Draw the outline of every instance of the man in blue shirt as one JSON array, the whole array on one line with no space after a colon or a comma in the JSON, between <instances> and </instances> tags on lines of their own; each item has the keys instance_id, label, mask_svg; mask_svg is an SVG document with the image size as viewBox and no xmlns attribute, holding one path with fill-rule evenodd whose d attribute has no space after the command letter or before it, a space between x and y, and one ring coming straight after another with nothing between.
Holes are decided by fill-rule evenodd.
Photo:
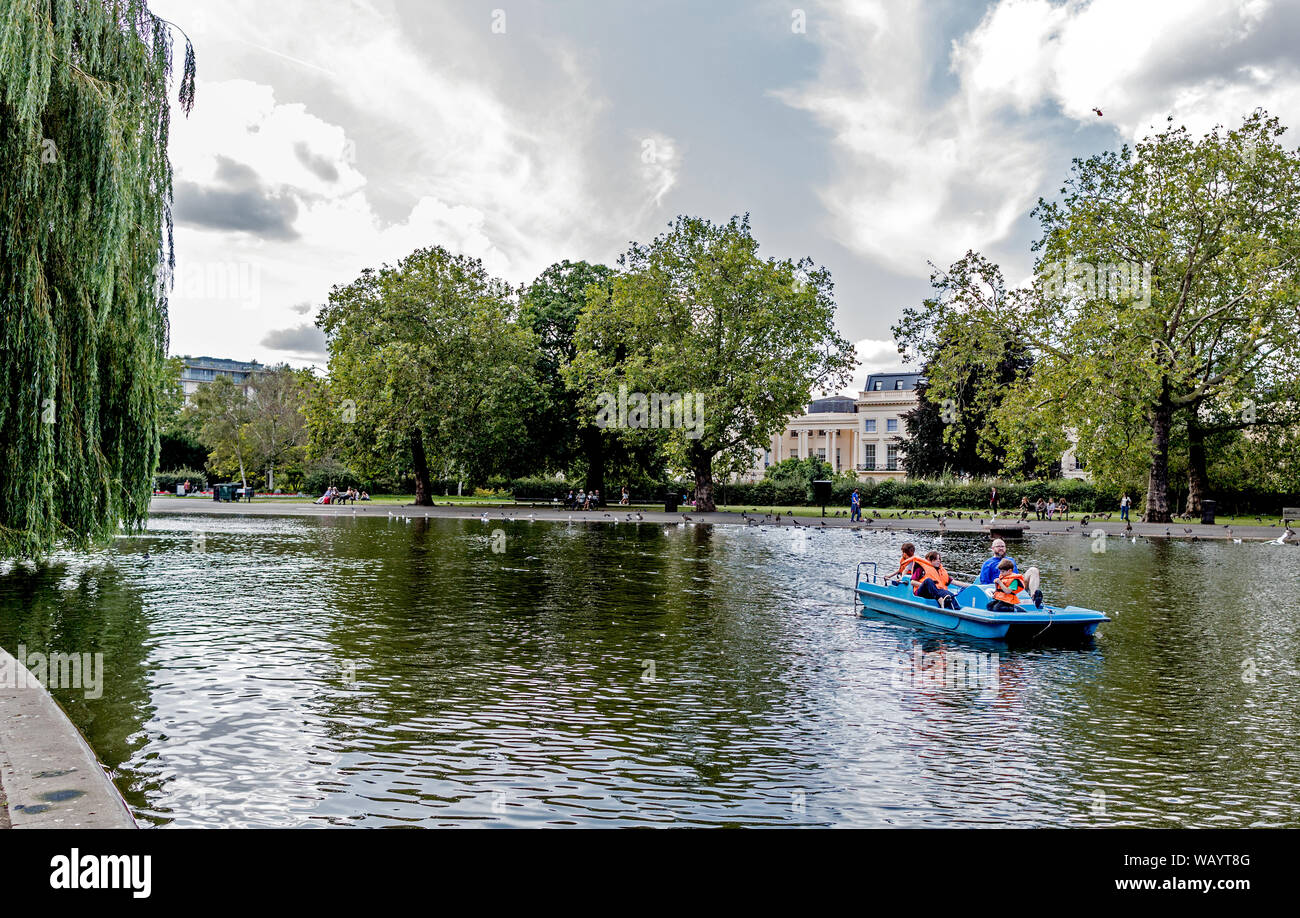
<instances>
[{"instance_id":1,"label":"man in blue shirt","mask_svg":"<svg viewBox=\"0 0 1300 918\"><path fill-rule=\"evenodd\" d=\"M993 541L991 547L993 556L983 563L977 583L985 585L993 584L999 576L998 565L1003 558L1008 556L1005 542L1000 538ZM1014 557L1010 559L1013 565L1012 572L1019 573Z\"/></svg>"},{"instance_id":2,"label":"man in blue shirt","mask_svg":"<svg viewBox=\"0 0 1300 918\"><path fill-rule=\"evenodd\" d=\"M998 566L1004 557L1012 561L1012 572L1020 574L1014 558L1008 556L1005 542L1001 539L995 539L991 545L992 557L985 561L981 568L977 583L984 585L991 585L996 582L1000 574ZM1029 591L1033 596L1035 605L1040 608L1042 604L1042 594L1039 587L1040 575L1037 567L1031 567L1024 572Z\"/></svg>"},{"instance_id":3,"label":"man in blue shirt","mask_svg":"<svg viewBox=\"0 0 1300 918\"><path fill-rule=\"evenodd\" d=\"M851 521L861 521L860 495L858 490L854 489L851 496Z\"/></svg>"}]
</instances>

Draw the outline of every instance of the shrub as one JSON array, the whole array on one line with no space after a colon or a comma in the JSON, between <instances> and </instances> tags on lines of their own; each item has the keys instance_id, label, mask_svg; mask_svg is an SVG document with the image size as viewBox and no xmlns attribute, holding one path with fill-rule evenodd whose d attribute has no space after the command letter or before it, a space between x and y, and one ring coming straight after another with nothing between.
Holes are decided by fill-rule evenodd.
<instances>
[{"instance_id":1,"label":"shrub","mask_svg":"<svg viewBox=\"0 0 1300 918\"><path fill-rule=\"evenodd\" d=\"M177 486L188 480L193 490L205 490L208 485L206 473L192 469L180 468L166 472L159 472L154 476L155 490L160 490L174 494Z\"/></svg>"}]
</instances>

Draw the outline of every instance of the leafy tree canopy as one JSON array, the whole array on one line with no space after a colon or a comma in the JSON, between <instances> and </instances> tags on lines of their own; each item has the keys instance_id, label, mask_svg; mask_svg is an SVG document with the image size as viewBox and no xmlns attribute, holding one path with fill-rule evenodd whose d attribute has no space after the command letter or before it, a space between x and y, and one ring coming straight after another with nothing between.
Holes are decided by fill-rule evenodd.
<instances>
[{"instance_id":1,"label":"leafy tree canopy","mask_svg":"<svg viewBox=\"0 0 1300 918\"><path fill-rule=\"evenodd\" d=\"M5 312L0 341L0 556L43 554L61 540L82 546L144 523L158 454L159 394L167 332L166 279L172 266L170 205L173 174L166 154L170 113L167 97L172 47L167 23L152 14L142 0L8 0L0 6L0 293ZM186 112L193 102L194 60L188 47L179 96Z\"/></svg>"},{"instance_id":2,"label":"leafy tree canopy","mask_svg":"<svg viewBox=\"0 0 1300 918\"><path fill-rule=\"evenodd\" d=\"M1300 155L1280 144L1284 128L1266 113L1256 112L1234 131L1218 128L1199 139L1173 126L1133 146L1076 161L1058 201L1040 201L1034 212L1042 228L1032 286L1008 290L997 267L972 252L936 280L942 294L907 312L894 333L930 362L930 382L938 397L953 397L970 363L993 364L1008 333L1035 358L1034 372L1017 378L994 413L996 437L1010 457L1036 449L1042 458L1058 455L1068 430L1077 431L1079 455L1102 481L1123 481L1137 464L1146 467L1148 520L1169 520L1169 451L1177 419L1213 400L1242 409L1250 401L1260 416L1273 408L1262 397L1295 399L1300 277ZM955 330L951 347L936 349L940 329Z\"/></svg>"},{"instance_id":3,"label":"leafy tree canopy","mask_svg":"<svg viewBox=\"0 0 1300 918\"><path fill-rule=\"evenodd\" d=\"M634 243L622 257L609 293L590 293L577 330L578 354L567 372L573 383L608 406L621 389L644 396L691 396L692 402L669 427L630 427L631 412L618 412L621 425L632 435L661 438L670 463L695 475L697 507L705 511L714 508L713 475L750 467L755 453L806 403L815 388L835 389L847 382L855 363L852 345L835 331L833 289L829 271L807 260L761 259L746 215L719 226L701 218L681 216L648 245ZM596 414L595 400L587 408Z\"/></svg>"}]
</instances>

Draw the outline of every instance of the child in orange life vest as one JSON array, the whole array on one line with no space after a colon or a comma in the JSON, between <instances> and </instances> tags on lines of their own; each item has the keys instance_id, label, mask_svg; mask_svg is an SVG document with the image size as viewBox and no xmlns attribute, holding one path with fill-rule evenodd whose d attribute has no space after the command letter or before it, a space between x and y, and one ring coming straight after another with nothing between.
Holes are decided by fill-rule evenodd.
<instances>
[{"instance_id":1,"label":"child in orange life vest","mask_svg":"<svg viewBox=\"0 0 1300 918\"><path fill-rule=\"evenodd\" d=\"M917 596L935 600L939 607L954 610L958 607L954 595L944 587L950 579L941 565L937 568L928 559L924 560L916 557L914 544L909 542L901 546L902 556L896 574L910 576L912 592ZM931 555L938 555L931 551Z\"/></svg>"},{"instance_id":2,"label":"child in orange life vest","mask_svg":"<svg viewBox=\"0 0 1300 918\"><path fill-rule=\"evenodd\" d=\"M1017 612L1020 601L1018 594L1022 591L1028 593L1032 590L1033 602L1038 609L1042 607L1042 595L1041 590L1031 586L1030 578L1023 574L1015 572L1013 562L1008 558L1004 558L998 565L999 575L994 584L993 599L985 606L989 611L1004 612Z\"/></svg>"}]
</instances>

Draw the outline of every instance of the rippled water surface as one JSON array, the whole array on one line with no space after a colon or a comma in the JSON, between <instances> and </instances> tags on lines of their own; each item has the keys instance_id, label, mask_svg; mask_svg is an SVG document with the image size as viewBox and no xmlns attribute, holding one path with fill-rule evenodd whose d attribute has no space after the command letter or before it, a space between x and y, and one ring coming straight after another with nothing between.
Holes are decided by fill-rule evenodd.
<instances>
[{"instance_id":1,"label":"rippled water surface","mask_svg":"<svg viewBox=\"0 0 1300 918\"><path fill-rule=\"evenodd\" d=\"M849 588L857 560L895 560L904 534L679 526L366 519L344 514L334 518L154 517L149 532L92 555L63 555L44 568L9 564L0 575L0 644L10 650L104 653L103 697L68 688L54 692L87 737L142 823L179 826L702 825L978 826L983 825L1300 826L1299 673L1300 550L1284 545L1110 541L1103 555L1085 538L1043 535L1013 546L1013 555L1042 569L1049 597L1115 614L1088 647L1019 649L956 639L854 612ZM983 556L981 539L920 535L917 544L942 548L951 569L971 569ZM992 678L951 678L954 663L994 666Z\"/></svg>"}]
</instances>

